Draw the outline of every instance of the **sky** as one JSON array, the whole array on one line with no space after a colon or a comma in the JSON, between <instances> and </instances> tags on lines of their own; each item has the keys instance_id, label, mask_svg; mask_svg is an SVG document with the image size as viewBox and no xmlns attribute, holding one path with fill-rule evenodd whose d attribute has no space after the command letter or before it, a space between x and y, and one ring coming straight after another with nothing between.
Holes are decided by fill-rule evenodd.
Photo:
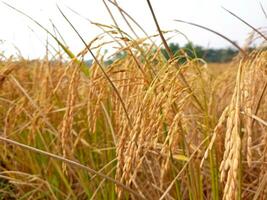
<instances>
[{"instance_id":1,"label":"sky","mask_svg":"<svg viewBox=\"0 0 267 200\"><path fill-rule=\"evenodd\" d=\"M215 48L232 46L228 42L211 33L193 26L179 23L174 21L176 19L193 22L205 26L222 33L242 46L251 31L251 29L222 9L222 6L228 9L244 19L256 28L265 27L267 21L261 9L260 2L267 11L267 0L164 0L151 0L152 5L162 30L175 30L181 32L187 36L187 38L195 44ZM75 33L70 27L58 10L57 5L60 7L86 41L88 42L103 31L98 27L90 23L87 19L91 21L108 25L114 25L104 5L103 0L5 0L3 1L26 13L48 29L53 31L51 21L53 22L64 38L69 47L73 52L77 53L82 50L84 46ZM0 21L1 25L0 38L0 52L4 51L6 56L15 55L20 55L26 58L42 58L46 52L46 39L53 44L52 39L48 37L46 33L27 18L11 9L0 1ZM117 0L120 6L130 14L148 33L152 35L157 33L157 31L148 7L146 0ZM131 33L115 7L108 3L112 12L118 21L120 28L129 33ZM178 43L182 45L187 41L182 34L171 34L175 37L169 41ZM80 15L75 14L71 9L79 13Z\"/></svg>"}]
</instances>

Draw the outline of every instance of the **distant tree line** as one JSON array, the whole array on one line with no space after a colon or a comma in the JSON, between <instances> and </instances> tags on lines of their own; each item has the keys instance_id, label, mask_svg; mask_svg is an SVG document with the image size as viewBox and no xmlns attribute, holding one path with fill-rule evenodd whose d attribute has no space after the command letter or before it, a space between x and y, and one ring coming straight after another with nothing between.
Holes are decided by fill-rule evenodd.
<instances>
[{"instance_id":1,"label":"distant tree line","mask_svg":"<svg viewBox=\"0 0 267 200\"><path fill-rule=\"evenodd\" d=\"M175 56L181 61L179 62L185 62L186 59L184 58L185 54L190 58L201 58L205 60L207 62L211 62L222 63L231 61L233 57L235 57L238 53L238 51L232 48L203 48L202 46L196 45L191 44L193 43L188 43L181 47L180 46L180 45L176 43L173 43L169 44L170 49ZM165 48L162 48L161 51L165 58L169 60L169 56Z\"/></svg>"},{"instance_id":2,"label":"distant tree line","mask_svg":"<svg viewBox=\"0 0 267 200\"><path fill-rule=\"evenodd\" d=\"M205 48L201 46L197 45L193 45L192 43L188 43L183 46L178 45L180 44L174 43L170 43L169 46L170 49L174 55L179 61L181 63L185 63L188 58L192 59L196 58L200 58L210 63L223 63L231 61L238 53L238 50L229 47L227 48ZM113 56L114 57L104 61L105 66L112 64L115 60L119 60L127 56L127 52L126 51L122 51ZM165 48L161 48L161 52L168 61L169 57L169 56ZM91 60L87 60L86 63L90 66L91 66L93 61ZM249 51L251 51L255 48L250 48Z\"/></svg>"}]
</instances>

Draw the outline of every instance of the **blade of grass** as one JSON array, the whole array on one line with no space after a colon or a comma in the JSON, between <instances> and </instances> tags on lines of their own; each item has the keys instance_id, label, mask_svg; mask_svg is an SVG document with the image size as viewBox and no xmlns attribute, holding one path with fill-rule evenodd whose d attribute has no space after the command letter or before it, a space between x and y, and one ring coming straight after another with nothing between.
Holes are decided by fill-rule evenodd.
<instances>
[{"instance_id":1,"label":"blade of grass","mask_svg":"<svg viewBox=\"0 0 267 200\"><path fill-rule=\"evenodd\" d=\"M123 9L119 6L117 2L114 2L110 0L106 0L109 2L119 9L121 13L125 14L125 16L127 16L140 30L144 33L146 37L150 39L150 36L148 34L136 20ZM151 41L153 44L155 43L151 40Z\"/></svg>"},{"instance_id":2,"label":"blade of grass","mask_svg":"<svg viewBox=\"0 0 267 200\"><path fill-rule=\"evenodd\" d=\"M261 36L263 38L267 41L267 37L257 29L244 20L240 17L235 14L229 10L223 7L222 7L225 11L229 13L236 18L248 26Z\"/></svg>"},{"instance_id":3,"label":"blade of grass","mask_svg":"<svg viewBox=\"0 0 267 200\"><path fill-rule=\"evenodd\" d=\"M74 53L71 52L69 48L62 43L59 39L46 28L37 21L30 16L25 13L22 11L18 9L3 1L1 2L4 4L15 11L21 14L29 19L46 32L51 36L64 51L68 56L71 59L77 64L80 65L82 70L84 74L88 76L89 74L89 69L86 64L78 60L74 54Z\"/></svg>"},{"instance_id":4,"label":"blade of grass","mask_svg":"<svg viewBox=\"0 0 267 200\"><path fill-rule=\"evenodd\" d=\"M117 7L119 6L116 6L120 13L125 22L137 39L138 38L139 38L138 34L136 32L133 28L130 23L127 19L123 12ZM115 5L118 5L117 1L115 0L114 1Z\"/></svg>"},{"instance_id":5,"label":"blade of grass","mask_svg":"<svg viewBox=\"0 0 267 200\"><path fill-rule=\"evenodd\" d=\"M186 21L181 20L177 20L178 19L174 20L174 21L183 23L198 27L213 33L221 37L229 42L234 46L246 57L247 55L247 53L233 41L224 35L218 32L204 26L194 23Z\"/></svg>"},{"instance_id":6,"label":"blade of grass","mask_svg":"<svg viewBox=\"0 0 267 200\"><path fill-rule=\"evenodd\" d=\"M42 43L44 47L45 45L47 50L52 56L53 54L50 49L47 48L48 46L54 50L56 52L57 52L56 48L50 43L49 42L47 39L46 44L44 44L42 40L38 37L38 33L37 35L36 33L29 25L28 28L31 32L35 34L36 38L41 42L39 43Z\"/></svg>"},{"instance_id":7,"label":"blade of grass","mask_svg":"<svg viewBox=\"0 0 267 200\"><path fill-rule=\"evenodd\" d=\"M265 17L267 20L267 14L261 2L260 1L260 6Z\"/></svg>"},{"instance_id":8,"label":"blade of grass","mask_svg":"<svg viewBox=\"0 0 267 200\"><path fill-rule=\"evenodd\" d=\"M159 33L161 39L164 45L164 46L170 57L171 58L175 57L174 56L173 52L172 52L167 43L160 28L160 27L155 14L151 4L150 1L151 0L147 0L148 5L150 10L156 26Z\"/></svg>"},{"instance_id":9,"label":"blade of grass","mask_svg":"<svg viewBox=\"0 0 267 200\"><path fill-rule=\"evenodd\" d=\"M267 88L267 81L266 81L263 88L261 92L261 94L257 103L257 108L256 106L255 114L253 115L257 116L261 103L262 100L265 92ZM253 126L253 125L255 121L255 120L253 117L252 124L252 128Z\"/></svg>"},{"instance_id":10,"label":"blade of grass","mask_svg":"<svg viewBox=\"0 0 267 200\"><path fill-rule=\"evenodd\" d=\"M89 173L97 175L103 178L112 182L118 186L131 193L137 197L141 199L144 199L144 197L137 193L137 192L126 186L120 182L106 175L91 168L81 164L81 163L71 160L65 158L61 156L56 155L52 153L48 152L32 147L15 141L4 137L0 136L0 140L3 142L11 144L22 148L27 150L41 154L61 161L71 165L88 171Z\"/></svg>"}]
</instances>

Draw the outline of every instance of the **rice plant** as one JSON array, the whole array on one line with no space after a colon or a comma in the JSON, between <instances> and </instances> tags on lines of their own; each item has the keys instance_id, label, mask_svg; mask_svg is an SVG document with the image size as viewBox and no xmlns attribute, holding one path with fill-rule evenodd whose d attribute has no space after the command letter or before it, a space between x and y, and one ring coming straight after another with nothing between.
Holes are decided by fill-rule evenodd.
<instances>
[{"instance_id":1,"label":"rice plant","mask_svg":"<svg viewBox=\"0 0 267 200\"><path fill-rule=\"evenodd\" d=\"M165 32L161 30L151 4L147 1L158 31L155 35L142 38L131 37L135 32L127 34L117 26L94 24L103 30L103 37L98 37L88 45L65 14L59 10L86 46L79 55L75 55L55 36L48 32L69 57L69 61L44 59L32 61L22 59L18 60L11 59L0 62L0 145L2 150L0 156L0 199L7 199L161 199L188 199L192 200L217 199L267 199L266 150L267 134L267 53L262 47L251 52L241 48L240 54L229 64L210 64L197 57L190 57L186 54L176 56L169 50ZM107 43L114 43L121 46L114 55L124 55L120 57L115 56L111 63L107 64L104 56L100 53ZM136 21L114 1L108 0L105 6L115 6L130 27ZM168 52L170 59L166 59L161 50L162 46L157 45L152 41L156 38L160 39ZM88 53L92 54L94 60L91 66L87 67L83 58ZM105 37L111 38L109 42L101 39ZM181 58L187 61L181 63Z\"/></svg>"}]
</instances>

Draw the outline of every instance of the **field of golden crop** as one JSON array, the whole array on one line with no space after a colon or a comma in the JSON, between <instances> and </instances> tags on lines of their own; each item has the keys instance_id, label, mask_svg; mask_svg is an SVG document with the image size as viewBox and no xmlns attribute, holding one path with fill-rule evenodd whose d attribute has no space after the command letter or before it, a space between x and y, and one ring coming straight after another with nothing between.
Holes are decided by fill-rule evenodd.
<instances>
[{"instance_id":1,"label":"field of golden crop","mask_svg":"<svg viewBox=\"0 0 267 200\"><path fill-rule=\"evenodd\" d=\"M110 200L114 199L183 200L242 200L263 200L267 198L267 51L257 50L241 54L230 63L220 64L208 64L200 59L185 57L187 61L183 64L169 52L171 59L166 60L157 45L147 43L147 39L133 40L119 37L115 41L122 45L121 51L125 56L115 59L111 65L106 64L101 54L93 55L95 59L92 66L88 67L78 58L91 51L89 46L76 57L58 39L54 38L70 58L70 61L44 59L31 61L22 59L18 60L13 59L0 61L0 199L101 199ZM123 34L117 28L111 31L105 31L108 35ZM159 34L164 44L164 37L159 30Z\"/></svg>"},{"instance_id":2,"label":"field of golden crop","mask_svg":"<svg viewBox=\"0 0 267 200\"><path fill-rule=\"evenodd\" d=\"M92 65L87 76L80 70L80 66L71 62L67 64L51 62L46 60L34 61L7 61L1 63L0 95L1 159L1 199L117 199L220 199L224 197L228 199L266 199L266 149L267 109L266 87L267 73L266 62L267 56L266 52L255 52L245 59L229 64L220 73L216 73L216 65L204 65L193 60L184 65L177 67L177 63L164 62L161 55L148 56L141 69L130 55L116 61L105 70L118 93L116 93L96 63ZM27 145L12 144L12 140ZM10 140L5 143L6 137Z\"/></svg>"}]
</instances>

